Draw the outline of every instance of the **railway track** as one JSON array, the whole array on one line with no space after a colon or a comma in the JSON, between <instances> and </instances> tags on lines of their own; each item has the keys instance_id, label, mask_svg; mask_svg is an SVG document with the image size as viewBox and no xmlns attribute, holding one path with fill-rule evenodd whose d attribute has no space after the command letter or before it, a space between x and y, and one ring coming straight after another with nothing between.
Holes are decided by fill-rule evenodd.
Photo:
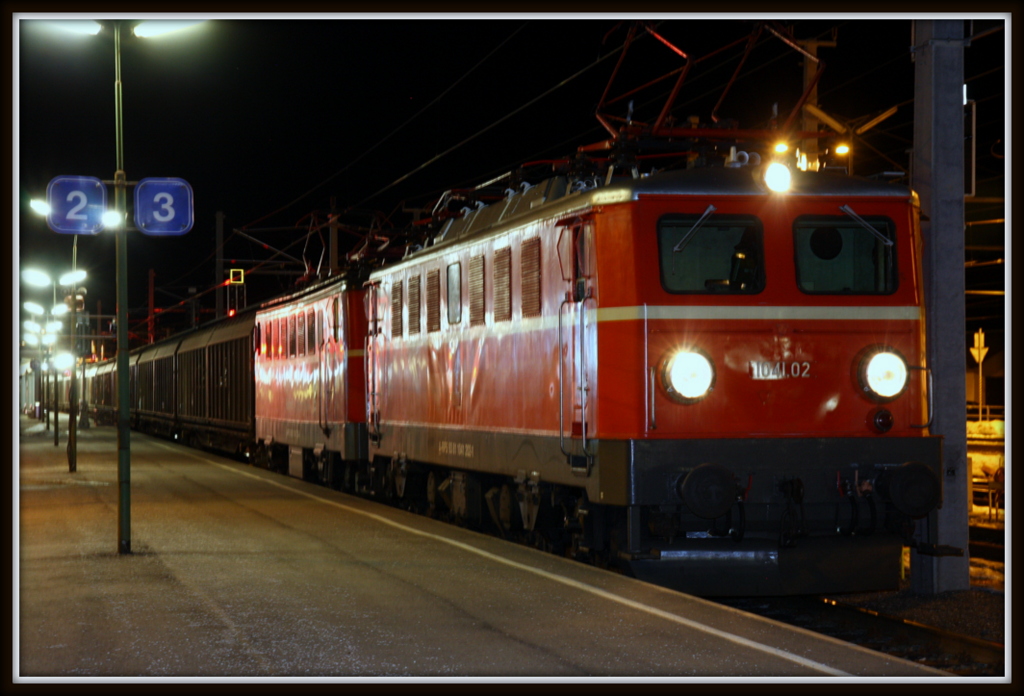
<instances>
[{"instance_id":1,"label":"railway track","mask_svg":"<svg viewBox=\"0 0 1024 696\"><path fill-rule=\"evenodd\" d=\"M729 598L716 600L718 603L836 638L893 656L923 664L963 677L992 677L1005 675L1005 654L1003 645L847 605L840 600L823 597L800 596L776 598Z\"/></svg>"},{"instance_id":2,"label":"railway track","mask_svg":"<svg viewBox=\"0 0 1024 696\"><path fill-rule=\"evenodd\" d=\"M969 550L971 558L978 558L990 561L1005 562L1004 536L1003 530L972 526L969 531Z\"/></svg>"}]
</instances>

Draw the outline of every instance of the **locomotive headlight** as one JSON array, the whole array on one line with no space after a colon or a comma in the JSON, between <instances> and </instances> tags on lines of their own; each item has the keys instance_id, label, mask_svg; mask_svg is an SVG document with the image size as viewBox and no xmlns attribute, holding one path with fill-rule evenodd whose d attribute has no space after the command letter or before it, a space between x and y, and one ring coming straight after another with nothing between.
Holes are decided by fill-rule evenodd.
<instances>
[{"instance_id":1,"label":"locomotive headlight","mask_svg":"<svg viewBox=\"0 0 1024 696\"><path fill-rule=\"evenodd\" d=\"M773 192L783 193L789 190L791 185L791 173L788 167L784 164L780 162L771 162L765 171L764 178L765 185Z\"/></svg>"},{"instance_id":2,"label":"locomotive headlight","mask_svg":"<svg viewBox=\"0 0 1024 696\"><path fill-rule=\"evenodd\" d=\"M699 400L706 396L713 386L715 381L715 371L714 366L710 359L702 353L692 350L681 350L668 358L664 364L663 373L663 384L669 395L676 400L686 403L691 403Z\"/></svg>"},{"instance_id":3,"label":"locomotive headlight","mask_svg":"<svg viewBox=\"0 0 1024 696\"><path fill-rule=\"evenodd\" d=\"M892 399L901 394L908 382L908 368L902 357L895 352L885 351L880 351L866 358L862 368L862 384L872 395L886 399Z\"/></svg>"}]
</instances>

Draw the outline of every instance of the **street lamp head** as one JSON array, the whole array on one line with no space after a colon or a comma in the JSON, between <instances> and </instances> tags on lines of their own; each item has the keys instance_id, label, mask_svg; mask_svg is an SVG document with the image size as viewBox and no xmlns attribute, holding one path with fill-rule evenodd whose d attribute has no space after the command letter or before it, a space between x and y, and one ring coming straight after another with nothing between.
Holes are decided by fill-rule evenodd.
<instances>
[{"instance_id":1,"label":"street lamp head","mask_svg":"<svg viewBox=\"0 0 1024 696\"><path fill-rule=\"evenodd\" d=\"M31 209L41 216L49 216L51 209L47 202L39 199L32 199L29 203Z\"/></svg>"},{"instance_id":2,"label":"street lamp head","mask_svg":"<svg viewBox=\"0 0 1024 696\"><path fill-rule=\"evenodd\" d=\"M133 34L138 37L143 38L150 38L159 36L204 23L205 20L177 21L175 20L157 20L155 21L145 21L141 22L133 28Z\"/></svg>"},{"instance_id":3,"label":"street lamp head","mask_svg":"<svg viewBox=\"0 0 1024 696\"><path fill-rule=\"evenodd\" d=\"M59 282L61 286L72 286L80 282L85 279L87 275L86 271L82 269L77 270L66 273L60 277Z\"/></svg>"},{"instance_id":4,"label":"street lamp head","mask_svg":"<svg viewBox=\"0 0 1024 696\"><path fill-rule=\"evenodd\" d=\"M46 22L49 26L73 33L91 35L96 35L102 28L100 24L91 20L68 20L64 21L56 21Z\"/></svg>"},{"instance_id":5,"label":"street lamp head","mask_svg":"<svg viewBox=\"0 0 1024 696\"><path fill-rule=\"evenodd\" d=\"M34 269L24 269L22 272L22 278L25 282L38 287L45 287L51 285L52 281L47 273Z\"/></svg>"},{"instance_id":6,"label":"street lamp head","mask_svg":"<svg viewBox=\"0 0 1024 696\"><path fill-rule=\"evenodd\" d=\"M54 320L46 323L45 327L46 333L56 333L60 331L63 327L62 322Z\"/></svg>"},{"instance_id":7,"label":"street lamp head","mask_svg":"<svg viewBox=\"0 0 1024 696\"><path fill-rule=\"evenodd\" d=\"M24 320L23 325L26 331L36 334L41 333L42 330L40 325L36 322L31 320Z\"/></svg>"},{"instance_id":8,"label":"street lamp head","mask_svg":"<svg viewBox=\"0 0 1024 696\"><path fill-rule=\"evenodd\" d=\"M23 308L31 314L38 316L45 314L45 309L40 305L34 302L28 301L23 303Z\"/></svg>"}]
</instances>

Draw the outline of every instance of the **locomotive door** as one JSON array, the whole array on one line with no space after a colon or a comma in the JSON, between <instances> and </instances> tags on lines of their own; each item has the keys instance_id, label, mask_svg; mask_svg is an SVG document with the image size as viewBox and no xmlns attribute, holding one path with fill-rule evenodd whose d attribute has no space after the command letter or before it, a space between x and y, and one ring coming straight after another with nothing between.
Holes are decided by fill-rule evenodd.
<instances>
[{"instance_id":1,"label":"locomotive door","mask_svg":"<svg viewBox=\"0 0 1024 696\"><path fill-rule=\"evenodd\" d=\"M558 321L559 361L559 428L561 449L574 472L589 474L592 461L593 408L590 381L595 344L593 333L592 318L588 316L588 310L594 308L592 277L593 255L593 225L590 220L577 216L559 223L562 228L557 246L562 276L568 287L559 308Z\"/></svg>"},{"instance_id":2,"label":"locomotive door","mask_svg":"<svg viewBox=\"0 0 1024 696\"><path fill-rule=\"evenodd\" d=\"M367 333L364 352L366 363L366 400L367 408L366 419L368 440L379 445L381 436L380 431L381 405L384 382L384 371L382 363L383 335L381 324L381 311L379 303L382 293L379 283L367 283L367 291L364 298L367 321Z\"/></svg>"},{"instance_id":3,"label":"locomotive door","mask_svg":"<svg viewBox=\"0 0 1024 696\"><path fill-rule=\"evenodd\" d=\"M346 377L344 373L344 357L347 353L348 337L342 325L343 315L339 296L334 296L329 302L327 312L320 320L321 334L318 338L321 350L321 392L323 428L333 430L334 425L345 420L341 396L343 392L340 385Z\"/></svg>"}]
</instances>

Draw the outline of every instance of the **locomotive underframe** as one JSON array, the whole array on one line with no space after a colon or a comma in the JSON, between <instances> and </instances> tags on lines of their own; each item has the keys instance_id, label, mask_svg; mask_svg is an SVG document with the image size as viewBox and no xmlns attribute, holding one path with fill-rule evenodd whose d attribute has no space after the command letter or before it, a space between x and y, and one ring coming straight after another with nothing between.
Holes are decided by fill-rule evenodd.
<instances>
[{"instance_id":1,"label":"locomotive underframe","mask_svg":"<svg viewBox=\"0 0 1024 696\"><path fill-rule=\"evenodd\" d=\"M898 584L903 545L910 543L914 525L881 491L872 490L873 481L909 462L921 462L942 490L941 439L934 437L838 438L743 438L727 439L591 441L592 462L589 475L571 465L557 437L391 425L382 426L382 438L364 480L364 492L385 490L393 498L396 471L411 472L421 486L432 475L421 497L431 498L430 508L443 503L458 521L471 524L492 519L497 527L509 532L509 498L521 531L559 541L566 551L611 563L625 563L636 576L699 595L796 594L894 589ZM703 464L719 464L733 475L736 503L716 518L699 517L684 504L679 485L689 472ZM412 484L406 497L415 498L418 488Z\"/></svg>"}]
</instances>

